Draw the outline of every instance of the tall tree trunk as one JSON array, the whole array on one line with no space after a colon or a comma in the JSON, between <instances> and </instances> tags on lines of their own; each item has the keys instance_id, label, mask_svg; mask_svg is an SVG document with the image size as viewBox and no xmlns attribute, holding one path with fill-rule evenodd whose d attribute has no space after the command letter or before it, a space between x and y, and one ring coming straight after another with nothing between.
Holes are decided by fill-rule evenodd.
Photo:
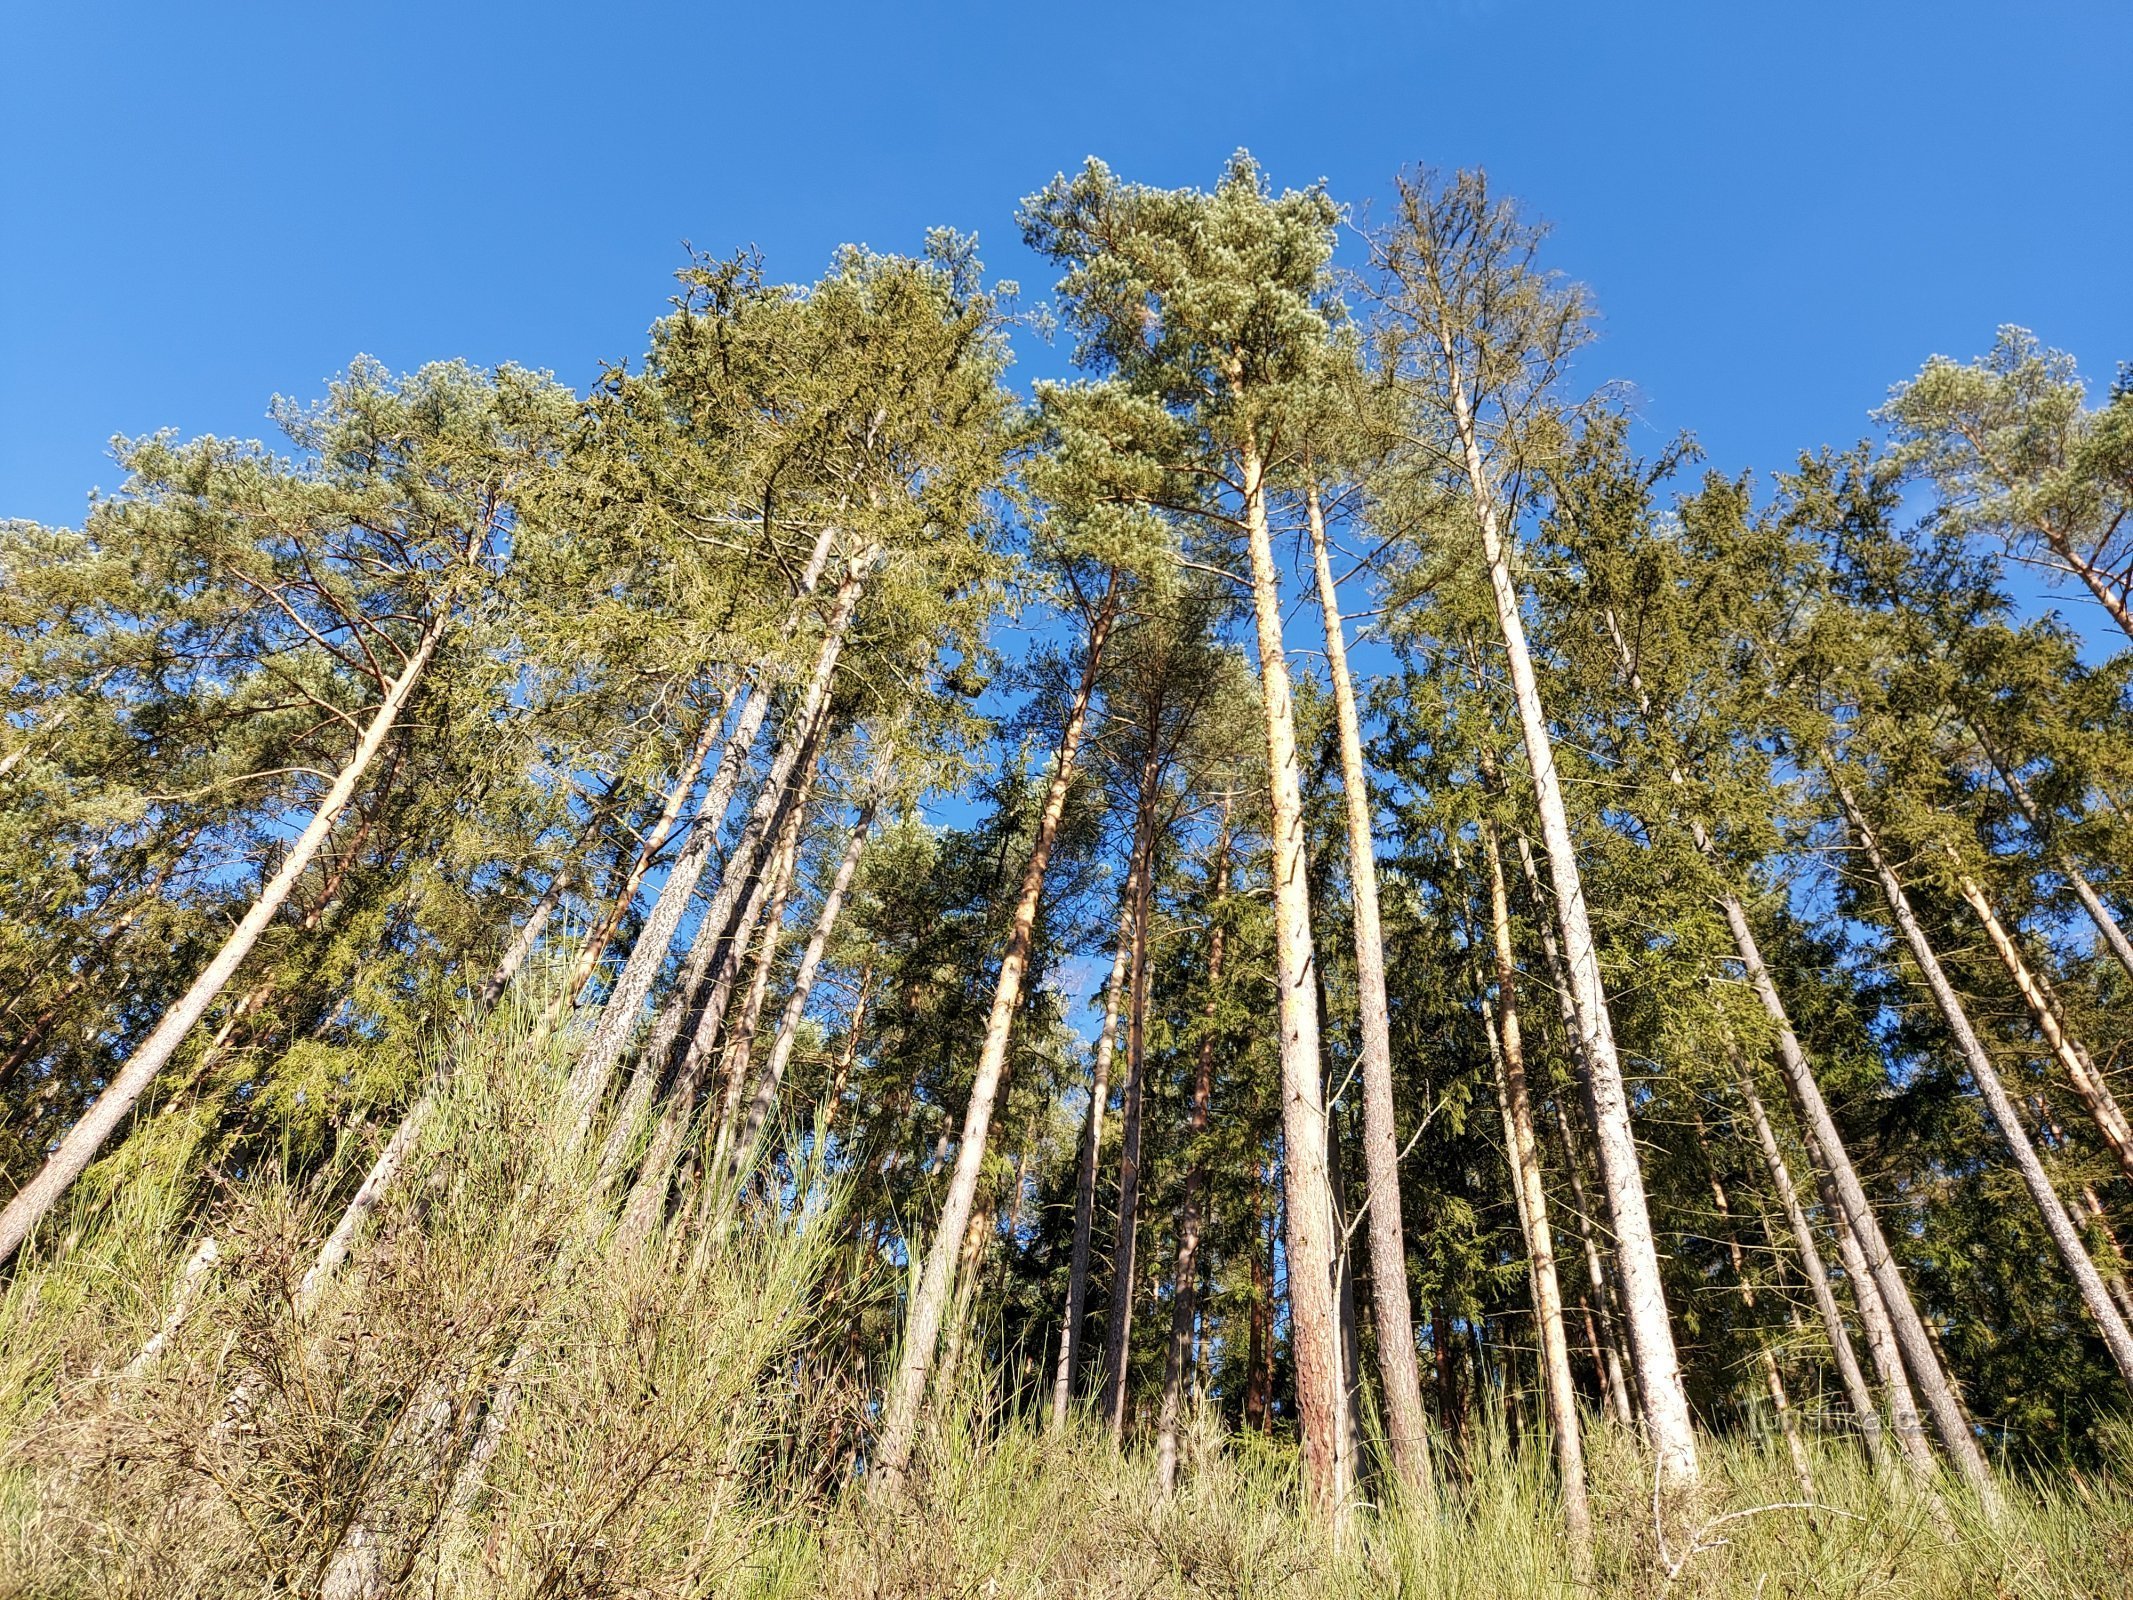
<instances>
[{"instance_id":1,"label":"tall tree trunk","mask_svg":"<svg viewBox=\"0 0 2133 1600\"><path fill-rule=\"evenodd\" d=\"M2053 835L2037 803L2010 763L2002 758L1983 733L1973 723L1972 731L1988 760L2017 803L2032 834L2045 846L2053 863L2065 877L2101 938L2129 977L2133 979L2133 945L2088 878Z\"/></svg>"},{"instance_id":2,"label":"tall tree trunk","mask_svg":"<svg viewBox=\"0 0 2133 1600\"><path fill-rule=\"evenodd\" d=\"M1555 905L1570 982L1570 994L1587 1061L1595 1114L1599 1167L1614 1227L1627 1327L1649 1437L1663 1476L1686 1482L1698 1474L1694 1427L1675 1349L1627 1097L1549 730L1525 633L1506 532L1499 527L1496 495L1487 473L1455 352L1446 344L1455 421L1480 528L1483 553L1508 666L1555 892Z\"/></svg>"},{"instance_id":3,"label":"tall tree trunk","mask_svg":"<svg viewBox=\"0 0 2133 1600\"><path fill-rule=\"evenodd\" d=\"M1830 1350L1870 1460L1879 1468L1890 1464L1880 1414L1861 1368L1826 1269L1819 1245L1764 1105L1746 1063L1729 1037L1728 1047L1735 1076L1773 1190L1783 1208L1801 1269L1816 1303Z\"/></svg>"},{"instance_id":4,"label":"tall tree trunk","mask_svg":"<svg viewBox=\"0 0 2133 1600\"><path fill-rule=\"evenodd\" d=\"M1563 1317L1562 1300L1526 1068L1516 993L1516 963L1511 932L1508 895L1495 823L1484 818L1481 834L1488 872L1500 1050L1501 1089L1509 1162L1519 1198L1531 1273L1544 1388L1560 1478L1566 1527L1581 1574L1590 1566L1592 1530L1576 1392Z\"/></svg>"},{"instance_id":5,"label":"tall tree trunk","mask_svg":"<svg viewBox=\"0 0 2133 1600\"><path fill-rule=\"evenodd\" d=\"M216 954L60 1142L41 1170L0 1211L0 1266L11 1260L29 1234L88 1166L245 959L319 851L337 818L352 798L426 672L445 630L441 616L426 624L351 755L279 867Z\"/></svg>"},{"instance_id":6,"label":"tall tree trunk","mask_svg":"<svg viewBox=\"0 0 2133 1600\"><path fill-rule=\"evenodd\" d=\"M1137 861L1127 988L1127 1074L1123 1101L1118 1213L1112 1293L1107 1321L1101 1411L1114 1447L1122 1442L1127 1404L1131 1328L1137 1284L1137 1227L1139 1219L1140 1159L1143 1114L1154 884L1159 871L1156 774L1160 759L1155 730L1151 729L1137 810L1134 849Z\"/></svg>"},{"instance_id":7,"label":"tall tree trunk","mask_svg":"<svg viewBox=\"0 0 2133 1600\"><path fill-rule=\"evenodd\" d=\"M1977 881L1958 867L1958 885L1962 896L1980 920L1997 955L2028 1006L2036 1026L2125 1176L2133 1181L2133 1130L2105 1082L2095 1071L2085 1049L2068 1034L2043 974L2031 972L2018 946Z\"/></svg>"},{"instance_id":8,"label":"tall tree trunk","mask_svg":"<svg viewBox=\"0 0 2133 1600\"><path fill-rule=\"evenodd\" d=\"M673 1166L698 1110L712 1065L717 1061L728 1005L760 928L764 938L763 957L768 958L779 927L796 860L814 770L813 737L806 742L805 768L788 773L784 795L762 797L758 818L765 826L757 838L769 846L760 872L754 872L746 902L718 943L720 952L694 1008L694 1025L673 1067L661 1113L627 1206L619 1237L625 1241L644 1238L665 1207ZM717 1129L729 1125L738 1093L737 1082L730 1078L717 1117ZM728 888L738 889L743 878L730 875L705 920L721 919ZM684 996L670 996L669 1004L687 1011Z\"/></svg>"},{"instance_id":9,"label":"tall tree trunk","mask_svg":"<svg viewBox=\"0 0 2133 1600\"><path fill-rule=\"evenodd\" d=\"M1266 1433L1271 1426L1274 1344L1274 1287L1272 1265L1273 1242L1278 1230L1275 1218L1270 1215L1257 1235L1249 1265L1251 1294L1247 1333L1246 1381L1241 1403L1241 1420L1245 1429Z\"/></svg>"},{"instance_id":10,"label":"tall tree trunk","mask_svg":"<svg viewBox=\"0 0 2133 1600\"><path fill-rule=\"evenodd\" d=\"M1093 1230L1095 1192L1113 1056L1130 958L1137 897L1139 861L1137 853L1123 893L1124 906L1112 970L1107 984L1104 1017L1093 1051L1090 1097L1078 1167L1074 1230L1068 1285L1053 1386L1051 1427L1060 1429L1067 1419L1079 1363Z\"/></svg>"},{"instance_id":11,"label":"tall tree trunk","mask_svg":"<svg viewBox=\"0 0 2133 1600\"><path fill-rule=\"evenodd\" d=\"M1175 1223L1177 1241L1171 1325L1165 1367L1158 1433L1158 1477L1161 1493L1166 1497L1174 1491L1178 1472L1180 1414L1197 1321L1203 1205L1207 1177L1205 1152L1199 1147L1209 1125L1216 1029L1227 939L1219 903L1226 892L1229 870L1231 797L1225 795L1222 828L1210 877L1211 898L1215 906L1206 976L1208 995L1202 1014L1203 1033L1197 1054L1188 1124L1190 1160Z\"/></svg>"},{"instance_id":12,"label":"tall tree trunk","mask_svg":"<svg viewBox=\"0 0 2133 1600\"><path fill-rule=\"evenodd\" d=\"M1374 856L1374 827L1358 710L1315 474L1306 479L1307 515L1338 731L1348 840L1361 1047L1359 1064L1363 1091L1363 1144L1368 1200L1368 1226L1377 1357L1394 1474L1407 1491L1426 1496L1433 1491L1431 1467L1406 1266L1382 928Z\"/></svg>"},{"instance_id":13,"label":"tall tree trunk","mask_svg":"<svg viewBox=\"0 0 2133 1600\"><path fill-rule=\"evenodd\" d=\"M994 1099L1006 1064L1009 1039L1019 1010L1048 863L1067 801L1102 659L1121 602L1120 581L1115 572L1092 618L1083 671L1064 727L1032 851L1023 875L966 1112L949 1189L904 1323L903 1344L883 1410L873 1493L887 1499L900 1495L915 1444L921 1409L953 1283L954 1252L968 1223L982 1166Z\"/></svg>"},{"instance_id":14,"label":"tall tree trunk","mask_svg":"<svg viewBox=\"0 0 2133 1600\"><path fill-rule=\"evenodd\" d=\"M666 960L668 950L717 842L718 827L769 701L768 685L759 684L741 713L688 844L670 865L659 895L601 1011L600 1017L573 1070L569 1089L583 1126L588 1122L625 1048L638 1029L640 1010ZM836 664L868 578L882 553L874 544L847 561L828 616L807 687L790 721L797 730L811 728L827 701Z\"/></svg>"},{"instance_id":15,"label":"tall tree trunk","mask_svg":"<svg viewBox=\"0 0 2133 1600\"><path fill-rule=\"evenodd\" d=\"M2129 1388L2133 1388L2133 1333L2115 1306L2003 1085L1911 907L1906 894L1851 793L1832 768L1832 788L1858 844L1872 866L1899 929L2015 1161L2016 1167L2040 1212L2048 1232Z\"/></svg>"},{"instance_id":16,"label":"tall tree trunk","mask_svg":"<svg viewBox=\"0 0 2133 1600\"><path fill-rule=\"evenodd\" d=\"M1890 1423L1906 1459L1914 1469L1929 1475L1934 1468L1912 1408L1911 1385L1922 1396L1945 1452L1987 1507L1999 1506L1999 1491L1963 1412L1952 1379L1939 1360L1797 1036L1738 896L1726 889L1717 897L1746 975L1776 1033L1777 1058L1828 1200L1869 1343L1891 1402ZM1695 830L1698 847L1715 860L1715 847L1699 825ZM1892 1368L1882 1336L1882 1324L1898 1358Z\"/></svg>"},{"instance_id":17,"label":"tall tree trunk","mask_svg":"<svg viewBox=\"0 0 2133 1600\"><path fill-rule=\"evenodd\" d=\"M729 1184L737 1181L753 1162L756 1146L769 1115L774 1106L796 1042L808 999L828 943L837 923L873 827L879 794L878 786L861 807L849 833L843 854L823 898L809 942L803 951L787 1002L778 1024L775 1043L748 1104L738 1138L734 1142L726 1177Z\"/></svg>"},{"instance_id":18,"label":"tall tree trunk","mask_svg":"<svg viewBox=\"0 0 2133 1600\"><path fill-rule=\"evenodd\" d=\"M1349 1511L1339 1472L1338 1446L1345 1402L1335 1292L1327 1145L1300 776L1291 685L1282 631L1280 577L1273 553L1266 503L1265 466L1255 439L1246 440L1240 465L1268 759L1271 808L1270 845L1282 1105L1291 1345L1303 1442L1305 1499L1314 1518L1339 1528Z\"/></svg>"}]
</instances>

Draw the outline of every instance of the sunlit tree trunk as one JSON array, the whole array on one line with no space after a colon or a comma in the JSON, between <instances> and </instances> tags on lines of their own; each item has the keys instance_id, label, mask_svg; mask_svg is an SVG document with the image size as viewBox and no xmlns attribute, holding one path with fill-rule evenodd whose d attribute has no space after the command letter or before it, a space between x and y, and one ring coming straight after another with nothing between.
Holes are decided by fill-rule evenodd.
<instances>
[{"instance_id":1,"label":"sunlit tree trunk","mask_svg":"<svg viewBox=\"0 0 2133 1600\"><path fill-rule=\"evenodd\" d=\"M1737 1046L1727 1040L1736 1079L1755 1134L1757 1146L1790 1229L1797 1258L1812 1293L1831 1353L1870 1460L1879 1468L1889 1463L1879 1410L1861 1368L1813 1230L1763 1102Z\"/></svg>"},{"instance_id":2,"label":"sunlit tree trunk","mask_svg":"<svg viewBox=\"0 0 2133 1600\"><path fill-rule=\"evenodd\" d=\"M1359 1070L1363 1091L1363 1144L1368 1200L1368 1230L1377 1357L1388 1438L1396 1476L1407 1490L1427 1496L1432 1490L1431 1466L1407 1277L1382 930L1375 864L1374 828L1357 701L1346 654L1345 629L1331 565L1316 476L1306 479L1307 515L1339 740L1349 854L1360 1041Z\"/></svg>"},{"instance_id":3,"label":"sunlit tree trunk","mask_svg":"<svg viewBox=\"0 0 2133 1600\"><path fill-rule=\"evenodd\" d=\"M580 1137L638 1025L641 1012L717 842L718 826L770 698L765 684L757 686L732 733L689 843L669 866L666 880L572 1072L569 1092L580 1119ZM808 684L790 720L796 729L811 728L826 703L837 661L869 576L882 553L879 545L871 546L847 562L828 615Z\"/></svg>"},{"instance_id":4,"label":"sunlit tree trunk","mask_svg":"<svg viewBox=\"0 0 2133 1600\"><path fill-rule=\"evenodd\" d=\"M1977 881L1958 869L1958 886L1964 899L1982 923L1997 956L2027 1004L2038 1031L2062 1068L2106 1145L2129 1180L2133 1180L2133 1130L2102 1077L2095 1072L2085 1049L2068 1034L2043 974L2031 972L2019 948Z\"/></svg>"},{"instance_id":5,"label":"sunlit tree trunk","mask_svg":"<svg viewBox=\"0 0 2133 1600\"><path fill-rule=\"evenodd\" d=\"M1697 1451L1692 1419L1675 1349L1627 1097L1546 716L1527 641L1505 533L1499 526L1496 493L1488 475L1455 353L1447 342L1453 410L1530 771L1550 871L1573 1007L1587 1062L1594 1109L1600 1173L1613 1223L1627 1329L1649 1438L1665 1476L1684 1481L1697 1476Z\"/></svg>"},{"instance_id":6,"label":"sunlit tree trunk","mask_svg":"<svg viewBox=\"0 0 2133 1600\"><path fill-rule=\"evenodd\" d=\"M877 801L870 796L855 819L793 979L793 985L777 1027L776 1039L746 1108L738 1138L734 1141L726 1176L729 1184L737 1180L752 1162L763 1129L774 1106L794 1048L814 981L856 875L874 822Z\"/></svg>"},{"instance_id":7,"label":"sunlit tree trunk","mask_svg":"<svg viewBox=\"0 0 2133 1600\"><path fill-rule=\"evenodd\" d=\"M1489 881L1491 929L1497 999L1500 1085L1510 1170L1518 1194L1531 1274L1544 1390L1560 1477L1566 1527L1582 1572L1590 1563L1592 1532L1577 1396L1570 1358L1517 1002L1516 968L1506 883L1495 823L1483 820L1482 840Z\"/></svg>"},{"instance_id":8,"label":"sunlit tree trunk","mask_svg":"<svg viewBox=\"0 0 2133 1600\"><path fill-rule=\"evenodd\" d=\"M872 1493L889 1499L901 1494L916 1439L921 1409L953 1287L954 1256L974 1204L994 1102L1006 1063L1009 1040L1020 1005L1047 870L1073 780L1090 704L1122 596L1116 574L1092 615L1083 668L1062 734L1030 858L1026 864L965 1115L947 1194L906 1315L902 1346L883 1408Z\"/></svg>"},{"instance_id":9,"label":"sunlit tree trunk","mask_svg":"<svg viewBox=\"0 0 2133 1600\"><path fill-rule=\"evenodd\" d=\"M441 616L427 623L372 716L355 749L277 869L215 955L67 1133L42 1168L0 1209L0 1265L11 1259L34 1228L80 1176L231 979L322 847L333 825L356 792L428 668L445 630Z\"/></svg>"},{"instance_id":10,"label":"sunlit tree trunk","mask_svg":"<svg viewBox=\"0 0 2133 1600\"><path fill-rule=\"evenodd\" d=\"M874 988L874 972L871 955L861 969L852 1010L847 1024L845 1044L839 1053L834 1073L821 1101L821 1129L825 1140L831 1135L840 1119L843 1099L860 1049Z\"/></svg>"},{"instance_id":11,"label":"sunlit tree trunk","mask_svg":"<svg viewBox=\"0 0 2133 1600\"><path fill-rule=\"evenodd\" d=\"M2043 816L2035 800L2010 763L2006 762L1975 726L1972 730L1992 767L2015 800L2032 834L2045 844L2051 860L2065 878L2105 944L2129 977L2133 979L2133 944L2071 855L2050 836Z\"/></svg>"},{"instance_id":12,"label":"sunlit tree trunk","mask_svg":"<svg viewBox=\"0 0 2133 1600\"><path fill-rule=\"evenodd\" d=\"M1281 1073L1290 1329L1303 1446L1305 1498L1316 1520L1339 1528L1348 1513L1338 1450L1345 1403L1337 1312L1326 1129L1299 763L1294 724L1293 699L1282 629L1280 576L1273 553L1266 503L1265 467L1255 440L1248 440L1241 453L1242 493L1268 755L1271 809L1269 844L1274 905L1273 928Z\"/></svg>"},{"instance_id":13,"label":"sunlit tree trunk","mask_svg":"<svg viewBox=\"0 0 2133 1600\"><path fill-rule=\"evenodd\" d=\"M1857 843L1871 865L1899 929L1990 1112L2045 1223L2046 1229L2129 1388L2133 1386L2133 1332L2121 1316L2051 1181L1989 1055L1975 1033L1957 996L1911 907L1906 894L1849 789L1832 772L1833 790Z\"/></svg>"}]
</instances>

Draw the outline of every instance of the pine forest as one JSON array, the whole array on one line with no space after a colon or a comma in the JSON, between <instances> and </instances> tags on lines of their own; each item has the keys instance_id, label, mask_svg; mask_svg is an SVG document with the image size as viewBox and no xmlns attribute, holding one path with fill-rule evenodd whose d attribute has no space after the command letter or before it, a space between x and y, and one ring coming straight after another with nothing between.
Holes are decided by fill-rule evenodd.
<instances>
[{"instance_id":1,"label":"pine forest","mask_svg":"<svg viewBox=\"0 0 2133 1600\"><path fill-rule=\"evenodd\" d=\"M633 312L642 348L574 386L527 366L349 364L318 393L272 402L273 438L130 436L77 526L0 526L0 1595L602 1597L2113 1596L2133 1574L2133 392L2011 325L1857 396L1857 432L1731 477L1647 426L1591 350L1599 313L1536 212L1474 170L1410 168L1367 197L1289 185L1241 152L1199 188L1149 186L1094 159L1030 193L1010 225L1051 278L1012 286L945 227L914 256L847 247L823 264L689 251Z\"/></svg>"}]
</instances>

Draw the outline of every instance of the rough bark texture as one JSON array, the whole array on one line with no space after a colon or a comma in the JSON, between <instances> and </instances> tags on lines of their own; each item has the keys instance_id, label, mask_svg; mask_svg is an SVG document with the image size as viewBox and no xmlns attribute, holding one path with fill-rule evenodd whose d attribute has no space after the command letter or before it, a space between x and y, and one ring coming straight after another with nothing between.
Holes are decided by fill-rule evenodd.
<instances>
[{"instance_id":1,"label":"rough bark texture","mask_svg":"<svg viewBox=\"0 0 2133 1600\"><path fill-rule=\"evenodd\" d=\"M1115 577L1092 618L1083 671L1062 735L1032 851L1024 871L963 1124L948 1192L905 1319L902 1346L883 1411L871 1492L886 1499L900 1495L915 1444L921 1408L953 1286L954 1253L968 1225L982 1165L993 1105L1006 1063L1008 1043L1020 1005L1046 873L1068 797L1105 646L1118 613L1118 581Z\"/></svg>"},{"instance_id":2,"label":"rough bark texture","mask_svg":"<svg viewBox=\"0 0 2133 1600\"><path fill-rule=\"evenodd\" d=\"M1526 639L1506 534L1498 525L1495 489L1488 479L1463 384L1455 380L1450 390L1466 471L1478 515L1483 553L1528 760L1551 877L1573 1007L1587 1062L1595 1116L1599 1167L1615 1232L1625 1317L1649 1438L1665 1477L1686 1482L1697 1475L1696 1436L1672 1334L1629 1108L1549 729Z\"/></svg>"},{"instance_id":3,"label":"rough bark texture","mask_svg":"<svg viewBox=\"0 0 2133 1600\"><path fill-rule=\"evenodd\" d=\"M1501 1091L1509 1161L1520 1202L1519 1210L1527 1245L1545 1393L1563 1497L1566 1528L1582 1569L1590 1563L1592 1528L1575 1383L1573 1378L1531 1097L1528 1084L1516 992L1516 962L1511 933L1508 894L1494 822L1483 821L1482 836L1488 872L1500 1050Z\"/></svg>"},{"instance_id":4,"label":"rough bark texture","mask_svg":"<svg viewBox=\"0 0 2133 1600\"><path fill-rule=\"evenodd\" d=\"M1359 1071L1363 1092L1363 1145L1368 1202L1368 1231L1377 1358L1384 1408L1384 1420L1395 1476L1408 1492L1427 1496L1432 1490L1432 1473L1407 1276L1382 929L1374 854L1374 830L1357 703L1345 647L1345 629L1330 561L1316 479L1307 480L1307 514L1338 732L1348 841L1360 1041Z\"/></svg>"},{"instance_id":5,"label":"rough bark texture","mask_svg":"<svg viewBox=\"0 0 2133 1600\"><path fill-rule=\"evenodd\" d=\"M445 630L441 618L427 625L379 704L356 747L280 865L220 949L64 1137L41 1169L0 1209L0 1265L10 1261L30 1233L92 1161L250 953L324 843L335 821L350 802L426 671Z\"/></svg>"},{"instance_id":6,"label":"rough bark texture","mask_svg":"<svg viewBox=\"0 0 2133 1600\"><path fill-rule=\"evenodd\" d=\"M1834 792L1856 841L1872 867L1900 931L1989 1110L2044 1221L2051 1238L2129 1388L2133 1388L2133 1332L2119 1312L2030 1139L1987 1051L1971 1026L1953 986L1940 965L1900 883L1855 800L1841 780L1834 781Z\"/></svg>"},{"instance_id":7,"label":"rough bark texture","mask_svg":"<svg viewBox=\"0 0 2133 1600\"><path fill-rule=\"evenodd\" d=\"M1280 583L1267 516L1263 463L1254 447L1242 452L1242 483L1271 794L1270 850L1273 894L1291 1337L1302 1438L1306 1502L1315 1519L1338 1527L1349 1511L1338 1457L1344 1398L1336 1302L1326 1129L1300 778L1292 694L1282 631Z\"/></svg>"}]
</instances>

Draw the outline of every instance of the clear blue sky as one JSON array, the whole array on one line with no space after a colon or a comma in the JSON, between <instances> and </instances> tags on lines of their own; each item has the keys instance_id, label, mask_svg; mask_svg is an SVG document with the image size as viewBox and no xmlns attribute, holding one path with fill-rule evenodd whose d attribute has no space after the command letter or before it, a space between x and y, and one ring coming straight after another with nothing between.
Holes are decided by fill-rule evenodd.
<instances>
[{"instance_id":1,"label":"clear blue sky","mask_svg":"<svg viewBox=\"0 0 2133 1600\"><path fill-rule=\"evenodd\" d=\"M1801 446L1849 441L1886 388L1934 351L1972 356L2009 320L2075 352L2099 386L2133 347L2133 163L2126 118L2133 63L2133 9L2107 3L1766 5L1429 3L753 6L47 4L0 11L0 514L75 521L92 484L114 485L104 441L118 431L260 433L271 393L312 394L358 350L402 368L445 355L546 366L581 387L604 360L635 354L687 240L712 251L757 244L778 276L811 277L841 240L908 250L937 222L980 232L992 269L1044 289L1010 221L1017 198L1092 152L1136 180L1210 182L1230 149L1248 145L1281 183L1327 178L1341 198L1366 202L1402 163L1479 164L1558 225L1557 264L1591 285L1607 318L1596 374L1632 380L1653 429L1694 428L1722 467L1779 465ZM1059 359L1032 349L1024 375Z\"/></svg>"}]
</instances>

